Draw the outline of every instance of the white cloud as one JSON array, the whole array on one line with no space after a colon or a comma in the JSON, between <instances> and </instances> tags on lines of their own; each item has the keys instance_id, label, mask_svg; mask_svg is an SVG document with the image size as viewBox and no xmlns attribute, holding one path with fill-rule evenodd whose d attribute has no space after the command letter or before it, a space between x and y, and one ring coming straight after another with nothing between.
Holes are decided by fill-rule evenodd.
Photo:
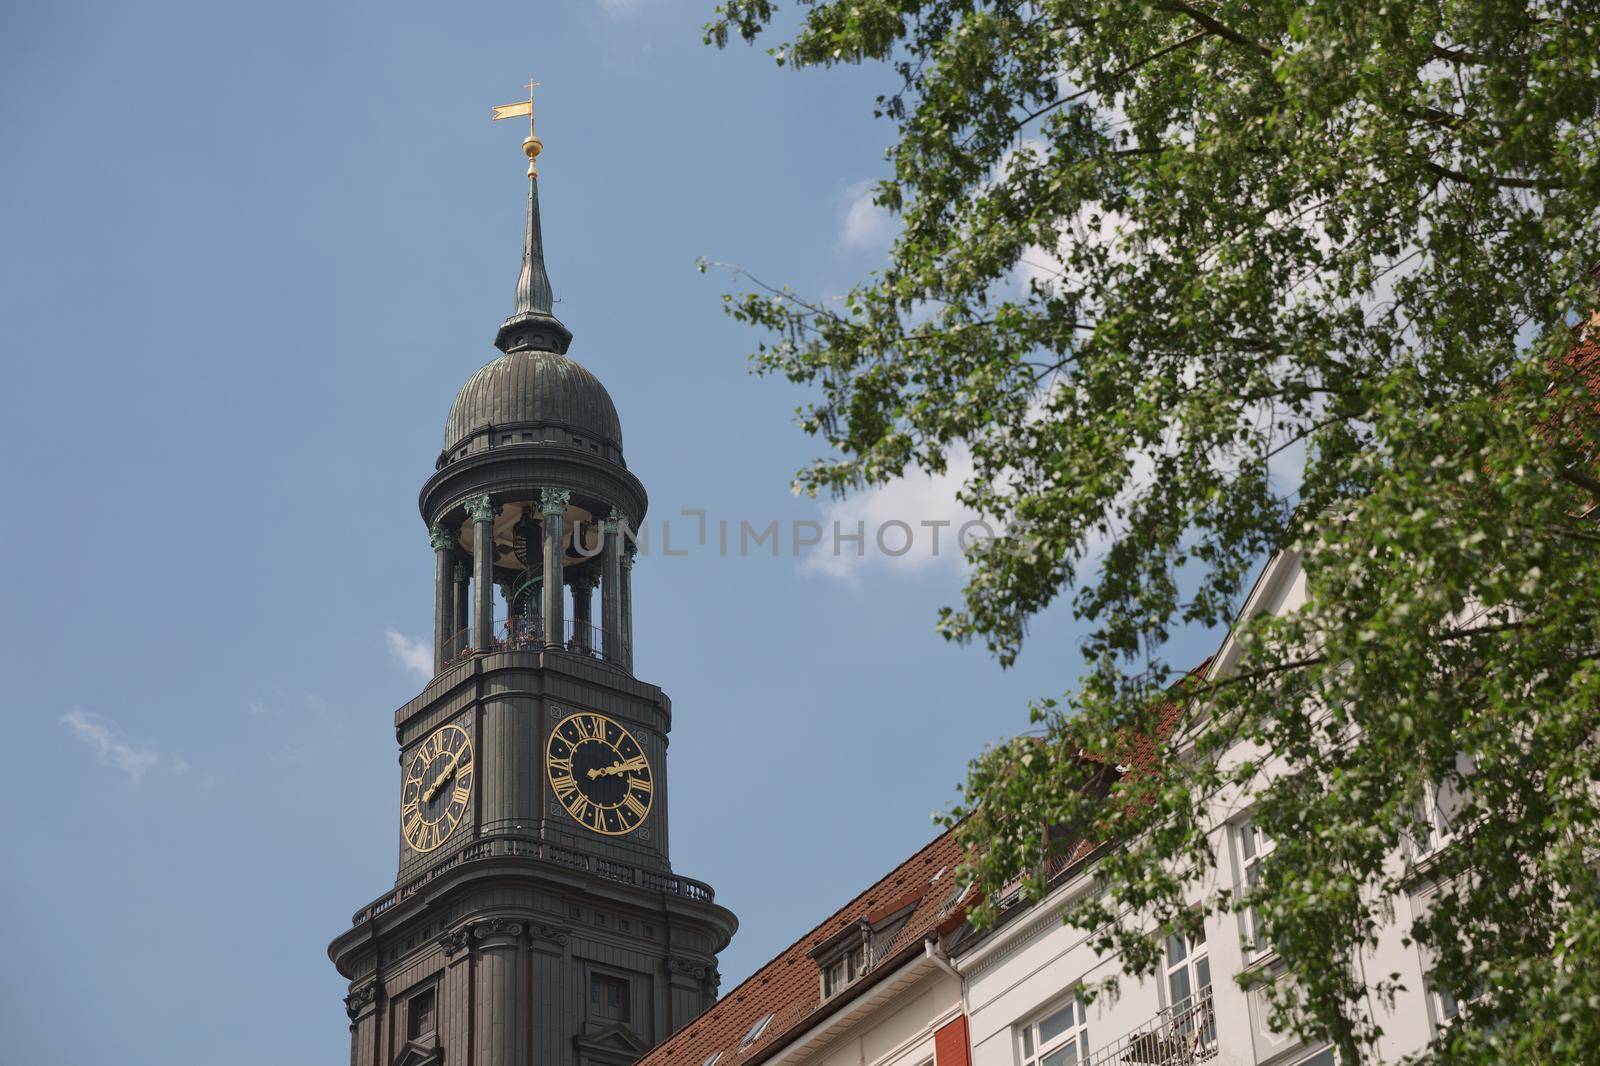
<instances>
[{"instance_id":1,"label":"white cloud","mask_svg":"<svg viewBox=\"0 0 1600 1066\"><path fill-rule=\"evenodd\" d=\"M595 0L597 6L608 15L621 16L629 13L640 6L641 0Z\"/></svg>"},{"instance_id":2,"label":"white cloud","mask_svg":"<svg viewBox=\"0 0 1600 1066\"><path fill-rule=\"evenodd\" d=\"M101 716L80 710L73 710L59 719L73 735L90 749L100 764L122 771L132 784L139 784L147 772L160 767L179 774L188 770L188 764L180 758L164 754L154 749L133 743L122 736L115 723Z\"/></svg>"},{"instance_id":3,"label":"white cloud","mask_svg":"<svg viewBox=\"0 0 1600 1066\"><path fill-rule=\"evenodd\" d=\"M922 571L938 563L957 564L964 559L957 539L965 526L969 540L993 530L993 526L968 526L983 521L980 515L958 501L957 492L972 476L975 468L968 453L953 453L944 473L934 475L918 472L829 503L823 511L821 542L809 550L802 563L804 569L853 583L866 566L884 566L903 573ZM859 543L852 539L859 530L863 537Z\"/></svg>"},{"instance_id":4,"label":"white cloud","mask_svg":"<svg viewBox=\"0 0 1600 1066\"><path fill-rule=\"evenodd\" d=\"M841 231L840 244L847 249L860 250L874 250L887 248L892 242L896 228L893 216L886 210L873 202L875 183L861 182L848 187L845 194L848 199Z\"/></svg>"},{"instance_id":5,"label":"white cloud","mask_svg":"<svg viewBox=\"0 0 1600 1066\"><path fill-rule=\"evenodd\" d=\"M385 636L391 655L403 668L425 680L431 679L433 675L433 652L425 640L414 640L393 629L386 629Z\"/></svg>"}]
</instances>

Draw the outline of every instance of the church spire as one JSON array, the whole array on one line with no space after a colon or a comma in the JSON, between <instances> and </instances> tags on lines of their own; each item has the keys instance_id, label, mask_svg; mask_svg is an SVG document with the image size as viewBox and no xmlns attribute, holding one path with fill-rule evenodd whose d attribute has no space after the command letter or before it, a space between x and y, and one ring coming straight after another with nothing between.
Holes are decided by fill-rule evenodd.
<instances>
[{"instance_id":1,"label":"church spire","mask_svg":"<svg viewBox=\"0 0 1600 1066\"><path fill-rule=\"evenodd\" d=\"M543 148L542 140L535 134L533 115L533 90L538 83L530 81L528 101L494 107L494 120L525 115L529 118L529 132L523 143L523 151L527 158L529 187L523 258L517 285L514 312L500 327L494 344L504 352L532 349L566 352L573 335L553 314L552 290L545 266L538 196L538 158Z\"/></svg>"}]
</instances>

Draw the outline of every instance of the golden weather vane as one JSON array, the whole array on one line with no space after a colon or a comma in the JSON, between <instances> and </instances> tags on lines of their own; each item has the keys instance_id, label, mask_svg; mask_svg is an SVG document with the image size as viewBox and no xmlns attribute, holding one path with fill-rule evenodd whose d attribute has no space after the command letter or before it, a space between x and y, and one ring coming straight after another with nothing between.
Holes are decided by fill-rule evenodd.
<instances>
[{"instance_id":1,"label":"golden weather vane","mask_svg":"<svg viewBox=\"0 0 1600 1066\"><path fill-rule=\"evenodd\" d=\"M497 105L492 108L492 121L527 115L529 122L529 132L523 143L523 149L529 161L528 174L530 179L538 176L536 159L542 150L542 142L534 132L533 101L534 89L541 84L530 79L527 100L503 105Z\"/></svg>"}]
</instances>

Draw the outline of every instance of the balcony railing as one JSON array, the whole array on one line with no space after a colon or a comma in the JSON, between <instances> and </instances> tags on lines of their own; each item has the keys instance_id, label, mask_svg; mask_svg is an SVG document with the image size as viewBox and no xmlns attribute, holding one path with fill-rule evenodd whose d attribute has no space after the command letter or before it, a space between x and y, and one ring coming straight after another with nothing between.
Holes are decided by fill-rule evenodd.
<instances>
[{"instance_id":1,"label":"balcony railing","mask_svg":"<svg viewBox=\"0 0 1600 1066\"><path fill-rule=\"evenodd\" d=\"M1100 1048L1091 1054L1085 1066L1187 1066L1216 1057L1218 1049L1212 990L1208 987L1191 997L1161 1011L1149 1022L1111 1044Z\"/></svg>"},{"instance_id":2,"label":"balcony railing","mask_svg":"<svg viewBox=\"0 0 1600 1066\"><path fill-rule=\"evenodd\" d=\"M568 619L564 620L562 641L550 642L545 639L542 621L523 617L513 617L495 622L487 640L480 639L476 629L467 629L455 633L446 641L442 664L447 668L478 654L509 650L542 650L553 648L589 657L626 668L629 658L627 642L619 637L612 653L608 654L606 633L597 626Z\"/></svg>"},{"instance_id":3,"label":"balcony railing","mask_svg":"<svg viewBox=\"0 0 1600 1066\"><path fill-rule=\"evenodd\" d=\"M714 902L714 893L710 886L693 879L599 857L551 843L523 837L489 837L471 842L416 877L408 880L353 915L351 924L359 926L414 895L442 874L465 863L507 857L543 860L571 869L588 872L606 879L700 902Z\"/></svg>"}]
</instances>

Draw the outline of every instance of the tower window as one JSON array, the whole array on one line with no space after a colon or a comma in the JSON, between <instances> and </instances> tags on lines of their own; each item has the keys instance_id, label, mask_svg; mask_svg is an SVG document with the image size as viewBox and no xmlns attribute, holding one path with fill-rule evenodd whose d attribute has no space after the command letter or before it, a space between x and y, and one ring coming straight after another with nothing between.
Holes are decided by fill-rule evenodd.
<instances>
[{"instance_id":1,"label":"tower window","mask_svg":"<svg viewBox=\"0 0 1600 1066\"><path fill-rule=\"evenodd\" d=\"M590 1001L590 1013L594 1017L617 1021L628 1021L630 1017L629 1006L629 986L625 980L596 974L591 976Z\"/></svg>"},{"instance_id":2,"label":"tower window","mask_svg":"<svg viewBox=\"0 0 1600 1066\"><path fill-rule=\"evenodd\" d=\"M416 1039L434 1031L436 1024L436 989L430 988L411 996L407 1004L407 1027L408 1039Z\"/></svg>"}]
</instances>

